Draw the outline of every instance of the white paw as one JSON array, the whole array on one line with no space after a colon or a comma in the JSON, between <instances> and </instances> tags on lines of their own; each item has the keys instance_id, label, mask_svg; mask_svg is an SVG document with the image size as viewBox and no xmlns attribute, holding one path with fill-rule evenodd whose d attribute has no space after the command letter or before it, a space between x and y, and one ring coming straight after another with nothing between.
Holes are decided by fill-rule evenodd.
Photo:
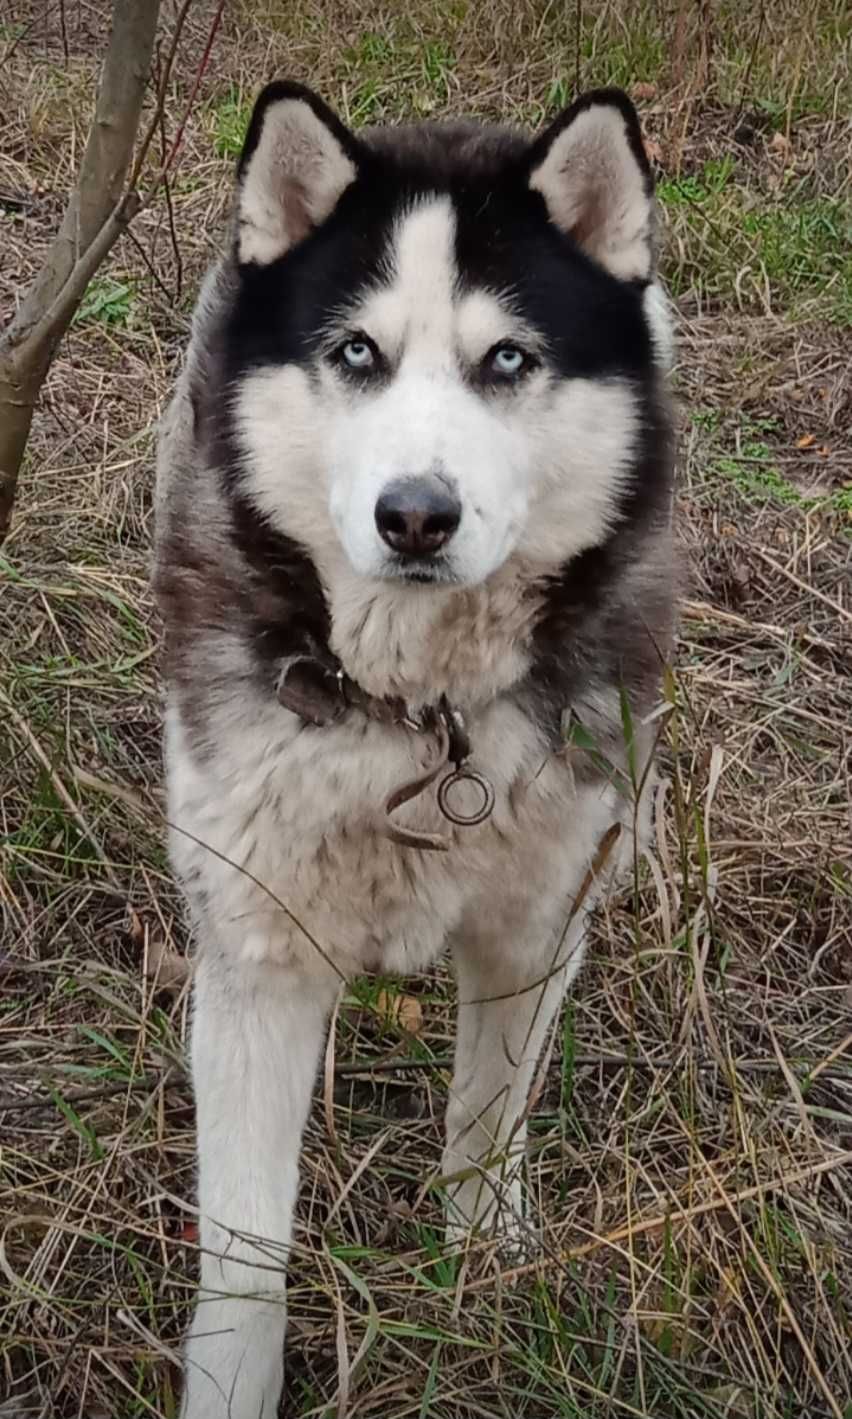
<instances>
[{"instance_id":1,"label":"white paw","mask_svg":"<svg viewBox=\"0 0 852 1419\"><path fill-rule=\"evenodd\" d=\"M472 1237L486 1237L495 1239L501 1255L508 1260L516 1259L528 1251L532 1234L525 1220L524 1191L518 1169L507 1179L499 1173L484 1172L447 1188L445 1239L449 1248L462 1249Z\"/></svg>"},{"instance_id":2,"label":"white paw","mask_svg":"<svg viewBox=\"0 0 852 1419\"><path fill-rule=\"evenodd\" d=\"M285 1316L283 1297L280 1304L260 1303L247 1298L233 1297L228 1299L202 1300L197 1306L185 1352L185 1383L181 1419L274 1419L283 1385L283 1351Z\"/></svg>"}]
</instances>

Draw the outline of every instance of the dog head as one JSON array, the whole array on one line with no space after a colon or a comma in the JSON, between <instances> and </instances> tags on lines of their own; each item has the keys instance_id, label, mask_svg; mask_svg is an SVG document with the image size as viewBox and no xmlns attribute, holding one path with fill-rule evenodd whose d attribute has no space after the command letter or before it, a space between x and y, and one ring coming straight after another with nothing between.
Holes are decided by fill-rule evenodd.
<instances>
[{"instance_id":1,"label":"dog head","mask_svg":"<svg viewBox=\"0 0 852 1419\"><path fill-rule=\"evenodd\" d=\"M652 181L634 108L617 90L581 98L536 139L502 128L461 124L351 133L313 93L295 84L273 83L257 101L238 168L234 236L236 292L226 333L227 414L241 489L264 520L306 548L327 587L352 574L372 581L465 587L480 585L514 556L543 574L599 544L627 513L641 459L645 406L665 354L666 335L654 278L654 209Z\"/></svg>"}]
</instances>

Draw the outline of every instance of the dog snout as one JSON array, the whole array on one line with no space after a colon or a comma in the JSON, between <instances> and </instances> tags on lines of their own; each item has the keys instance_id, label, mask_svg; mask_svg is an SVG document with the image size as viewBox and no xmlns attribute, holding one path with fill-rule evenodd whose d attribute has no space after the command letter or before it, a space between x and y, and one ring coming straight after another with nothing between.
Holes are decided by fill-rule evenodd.
<instances>
[{"instance_id":1,"label":"dog snout","mask_svg":"<svg viewBox=\"0 0 852 1419\"><path fill-rule=\"evenodd\" d=\"M392 550L405 556L430 556L445 546L458 528L462 512L460 500L447 484L434 478L413 477L398 479L387 486L376 503L375 520L379 535Z\"/></svg>"}]
</instances>

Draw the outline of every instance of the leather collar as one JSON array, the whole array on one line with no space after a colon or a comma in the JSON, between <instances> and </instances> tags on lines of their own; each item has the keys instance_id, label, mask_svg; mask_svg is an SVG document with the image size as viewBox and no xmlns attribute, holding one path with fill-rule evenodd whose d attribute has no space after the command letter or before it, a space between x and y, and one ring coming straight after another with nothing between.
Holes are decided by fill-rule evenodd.
<instances>
[{"instance_id":1,"label":"leather collar","mask_svg":"<svg viewBox=\"0 0 852 1419\"><path fill-rule=\"evenodd\" d=\"M437 802L446 819L457 826L476 826L489 817L494 807L494 789L486 777L466 764L472 751L463 714L442 696L435 705L413 712L400 698L371 696L346 674L339 662L328 651L290 656L282 664L276 687L278 701L307 724L320 728L338 723L355 710L380 724L404 727L410 731L431 737L436 745L435 759L425 772L397 788L385 802L385 833L400 846L447 852L452 841L447 835L405 829L393 821L391 814L429 788L449 764L453 766L438 785ZM474 814L462 815L452 808L449 797L454 785L466 781L476 783L483 798Z\"/></svg>"}]
</instances>

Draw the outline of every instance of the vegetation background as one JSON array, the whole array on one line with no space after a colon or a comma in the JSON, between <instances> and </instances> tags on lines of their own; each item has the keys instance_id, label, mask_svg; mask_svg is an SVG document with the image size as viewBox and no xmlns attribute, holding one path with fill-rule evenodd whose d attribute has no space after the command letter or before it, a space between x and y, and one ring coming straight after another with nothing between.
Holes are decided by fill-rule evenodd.
<instances>
[{"instance_id":1,"label":"vegetation background","mask_svg":"<svg viewBox=\"0 0 852 1419\"><path fill-rule=\"evenodd\" d=\"M176 1357L195 1270L193 1111L184 1066L187 1013L186 929L163 849L156 626L148 586L154 429L179 361L197 282L219 239L235 159L256 90L276 72L311 82L351 124L463 112L538 125L584 87L621 84L639 103L666 224L662 269L677 307L681 459L678 518L688 584L679 652L667 692L657 853L600 925L531 1118L529 1256L511 1264L485 1244L451 1257L441 1251L437 1166L453 1030L450 976L354 982L335 1023L309 1129L291 1287L286 1414L304 1419L604 1419L849 1419L852 1414L852 576L852 384L848 376L852 306L852 14L844 0L491 1L229 0L163 196L139 217L91 286L50 374L32 437L13 531L0 554L0 1416L99 1419L175 1416L180 1380ZM58 224L89 124L109 13L107 0L9 0L0 9L0 318L8 320ZM160 146L165 154L191 95L216 5L194 0L168 87ZM160 64L178 8L165 2Z\"/></svg>"}]
</instances>

